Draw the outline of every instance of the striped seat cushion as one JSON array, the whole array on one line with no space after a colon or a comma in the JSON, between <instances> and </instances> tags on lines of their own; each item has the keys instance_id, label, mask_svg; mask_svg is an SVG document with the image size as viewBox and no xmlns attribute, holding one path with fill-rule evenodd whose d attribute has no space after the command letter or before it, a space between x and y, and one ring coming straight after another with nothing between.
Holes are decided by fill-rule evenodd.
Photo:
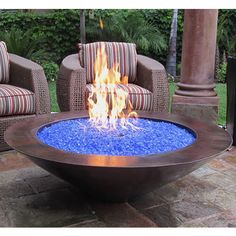
<instances>
[{"instance_id":1,"label":"striped seat cushion","mask_svg":"<svg viewBox=\"0 0 236 236\"><path fill-rule=\"evenodd\" d=\"M95 80L94 65L97 49L101 47L103 43L105 44L105 48L108 59L108 68L112 68L114 64L119 64L121 76L128 76L129 83L136 81L137 60L136 45L132 43L104 42L94 42L96 43L83 44L79 44L79 59L81 64L85 69L86 73L86 77L87 83L91 83Z\"/></svg>"},{"instance_id":2,"label":"striped seat cushion","mask_svg":"<svg viewBox=\"0 0 236 236\"><path fill-rule=\"evenodd\" d=\"M35 94L30 91L25 89L10 85L2 84L0 84L0 116L15 115L26 114L30 114L35 113Z\"/></svg>"},{"instance_id":3,"label":"striped seat cushion","mask_svg":"<svg viewBox=\"0 0 236 236\"><path fill-rule=\"evenodd\" d=\"M10 70L9 57L7 50L6 44L2 41L0 41L0 83L8 83L9 81L9 74Z\"/></svg>"},{"instance_id":4,"label":"striped seat cushion","mask_svg":"<svg viewBox=\"0 0 236 236\"><path fill-rule=\"evenodd\" d=\"M128 84L126 85L122 84L118 84L117 87L122 89L128 93L129 93L129 99L132 105L134 110L152 110L152 107L153 95L150 91L135 84ZM87 84L86 87L86 102L87 104L87 100L92 91L93 84ZM108 102L110 106L111 104L111 97L108 93Z\"/></svg>"}]
</instances>

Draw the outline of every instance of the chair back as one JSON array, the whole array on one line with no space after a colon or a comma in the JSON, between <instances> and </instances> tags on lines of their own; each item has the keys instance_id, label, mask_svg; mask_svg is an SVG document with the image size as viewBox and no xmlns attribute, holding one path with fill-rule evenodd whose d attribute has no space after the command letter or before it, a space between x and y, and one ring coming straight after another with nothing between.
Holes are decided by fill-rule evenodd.
<instances>
[{"instance_id":1,"label":"chair back","mask_svg":"<svg viewBox=\"0 0 236 236\"><path fill-rule=\"evenodd\" d=\"M136 45L132 43L114 42L95 42L93 43L83 44L79 44L79 58L81 65L85 68L86 78L87 83L91 83L95 80L94 66L97 50L99 48L104 44L108 62L108 68L112 68L114 64L119 64L119 70L121 74L121 77L128 76L128 82L131 83L136 80L137 68L137 58Z\"/></svg>"},{"instance_id":2,"label":"chair back","mask_svg":"<svg viewBox=\"0 0 236 236\"><path fill-rule=\"evenodd\" d=\"M2 41L0 41L0 84L10 83L9 82L10 65L9 60L9 53L8 55L6 44Z\"/></svg>"}]
</instances>

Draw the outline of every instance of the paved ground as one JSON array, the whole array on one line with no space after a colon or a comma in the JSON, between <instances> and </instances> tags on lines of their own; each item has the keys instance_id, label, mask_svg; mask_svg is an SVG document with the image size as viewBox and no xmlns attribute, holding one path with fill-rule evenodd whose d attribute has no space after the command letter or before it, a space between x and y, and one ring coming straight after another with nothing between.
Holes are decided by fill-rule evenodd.
<instances>
[{"instance_id":1,"label":"paved ground","mask_svg":"<svg viewBox=\"0 0 236 236\"><path fill-rule=\"evenodd\" d=\"M202 227L206 226L213 227L236 227L236 148L212 161L208 164L177 181L152 192L128 203L120 204L106 204L93 201L81 195L80 192L68 184L44 171L22 156L14 151L0 153L0 226L49 226L86 227L154 227L158 226L179 227Z\"/></svg>"}]
</instances>

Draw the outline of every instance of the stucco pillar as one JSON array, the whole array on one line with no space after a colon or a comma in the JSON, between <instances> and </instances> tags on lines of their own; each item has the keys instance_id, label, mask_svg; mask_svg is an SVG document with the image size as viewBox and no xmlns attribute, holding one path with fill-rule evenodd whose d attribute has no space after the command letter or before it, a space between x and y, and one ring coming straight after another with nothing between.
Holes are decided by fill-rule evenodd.
<instances>
[{"instance_id":1,"label":"stucco pillar","mask_svg":"<svg viewBox=\"0 0 236 236\"><path fill-rule=\"evenodd\" d=\"M181 75L180 83L177 83L178 87L172 99L172 112L206 120L216 122L218 115L218 106L219 98L214 90L215 86L214 81L215 51L216 46L217 24L218 10L185 10L184 17L183 45L182 48Z\"/></svg>"}]
</instances>

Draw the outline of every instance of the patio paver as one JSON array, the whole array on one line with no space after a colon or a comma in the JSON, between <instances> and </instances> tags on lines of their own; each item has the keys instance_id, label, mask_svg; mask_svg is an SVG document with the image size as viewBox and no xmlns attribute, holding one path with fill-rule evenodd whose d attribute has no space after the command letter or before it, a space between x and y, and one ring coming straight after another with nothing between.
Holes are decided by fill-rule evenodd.
<instances>
[{"instance_id":1,"label":"patio paver","mask_svg":"<svg viewBox=\"0 0 236 236\"><path fill-rule=\"evenodd\" d=\"M80 191L75 189L70 185L36 166L22 155L14 151L4 152L0 153L0 226L52 226L75 227L149 227L163 226L172 227L227 227L236 227L236 147L224 154L190 174L178 180L163 187L133 200L128 203L118 204L100 203L83 196Z\"/></svg>"}]
</instances>

